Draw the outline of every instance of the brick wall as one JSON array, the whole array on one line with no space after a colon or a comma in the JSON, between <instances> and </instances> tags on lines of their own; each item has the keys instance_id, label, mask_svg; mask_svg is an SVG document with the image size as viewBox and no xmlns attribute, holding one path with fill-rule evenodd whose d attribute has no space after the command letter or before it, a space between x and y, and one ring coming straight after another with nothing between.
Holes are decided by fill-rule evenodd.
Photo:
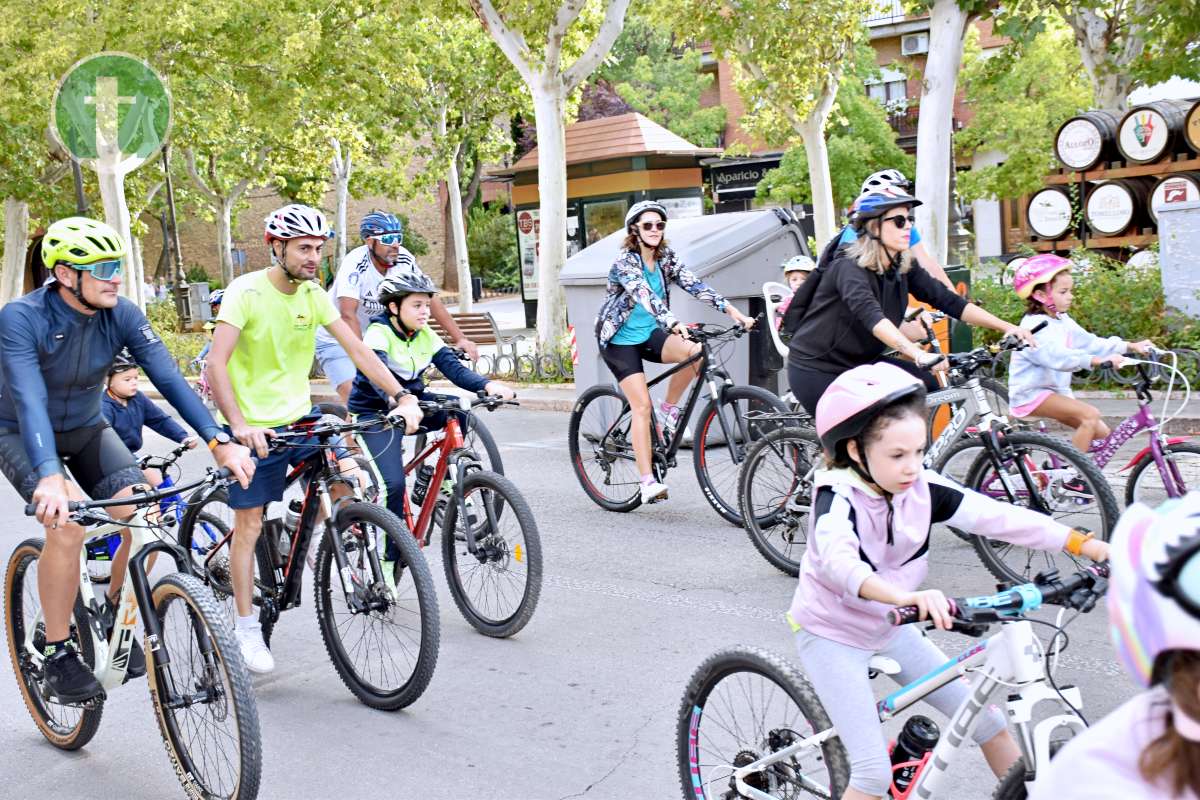
<instances>
[{"instance_id":1,"label":"brick wall","mask_svg":"<svg viewBox=\"0 0 1200 800\"><path fill-rule=\"evenodd\" d=\"M347 213L348 250L361 244L358 234L358 221L368 212L378 207L408 216L410 229L419 231L429 245L429 252L418 259L419 264L439 286L443 276L444 244L443 219L436 192L404 202L400 202L381 197L349 198ZM252 189L246 194L249 206L238 215L233 234L233 245L246 251L246 269L258 269L269 265L269 255L263 240L263 220L268 213L286 203L284 199L270 190ZM179 235L185 270L200 265L214 278L219 278L220 268L215 224L206 222L196 210L179 208ZM152 274L158 261L162 245L160 228L155 221L146 217L151 231L141 239L147 273ZM328 192L322 202L322 207L333 225L336 200L334 193Z\"/></svg>"}]
</instances>

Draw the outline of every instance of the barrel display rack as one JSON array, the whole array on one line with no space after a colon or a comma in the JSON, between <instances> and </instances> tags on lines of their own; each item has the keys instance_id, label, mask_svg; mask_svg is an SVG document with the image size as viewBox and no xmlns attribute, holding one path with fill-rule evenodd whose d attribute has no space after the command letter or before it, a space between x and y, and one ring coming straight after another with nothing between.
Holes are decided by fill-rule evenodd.
<instances>
[{"instance_id":1,"label":"barrel display rack","mask_svg":"<svg viewBox=\"0 0 1200 800\"><path fill-rule=\"evenodd\" d=\"M1065 121L1055 134L1055 154L1061 165L1059 171L1046 177L1043 188L1026 199L1024 220L1030 246L1036 251L1066 251L1082 246L1097 248L1142 248L1157 240L1157 210L1167 204L1200 200L1200 100L1162 100L1133 107L1124 115L1109 111L1088 111Z\"/></svg>"}]
</instances>

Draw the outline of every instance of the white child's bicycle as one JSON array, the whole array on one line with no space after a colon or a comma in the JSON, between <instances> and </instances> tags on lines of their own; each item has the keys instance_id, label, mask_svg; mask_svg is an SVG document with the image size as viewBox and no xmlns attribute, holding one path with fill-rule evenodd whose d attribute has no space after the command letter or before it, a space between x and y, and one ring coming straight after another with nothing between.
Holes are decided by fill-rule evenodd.
<instances>
[{"instance_id":1,"label":"white child's bicycle","mask_svg":"<svg viewBox=\"0 0 1200 800\"><path fill-rule=\"evenodd\" d=\"M918 760L897 764L896 770L906 769L904 792L894 789L888 796L917 798L952 797L946 771L995 694L1003 692L1008 722L1015 726L1022 757L995 790L994 800L1019 800L1060 745L1085 727L1078 687L1056 685L1053 675L1059 649L1052 645L1063 629L1059 626L1048 647L1036 636L1026 614L1050 602L1084 613L1093 609L1107 587L1107 564L1098 564L1061 580L1055 571L1039 574L1035 580L996 594L952 600L956 631L980 637L993 624L1000 623L1000 631L946 662L943 666L877 702L880 721L887 721L960 676L971 677L971 692L931 751ZM841 798L849 778L849 761L815 691L799 670L779 656L758 648L736 647L715 653L694 672L680 707L677 723L678 762L683 796L689 800L793 800L797 798ZM890 612L892 624L917 623L917 608L909 605ZM871 661L871 675L898 673L898 663L878 656ZM1058 707L1047 716L1044 704Z\"/></svg>"},{"instance_id":2,"label":"white child's bicycle","mask_svg":"<svg viewBox=\"0 0 1200 800\"><path fill-rule=\"evenodd\" d=\"M5 579L5 624L12 665L25 703L41 734L56 748L75 751L88 743L98 729L107 693L128 680L129 658L140 610L154 612L142 615L149 690L164 743L178 779L189 797L252 800L257 796L261 769L259 722L252 688L226 615L209 589L191 573L191 558L162 531L158 503L164 497L224 481L224 474L210 469L205 477L192 483L112 500L70 503L70 517L80 525L98 524L88 535L92 541L130 527L132 537L131 553L114 620L109 621L95 593L86 566L86 545L81 549L78 592L70 625L70 640L105 690L99 697L85 703L63 703L48 691L43 681L45 630L38 589L38 566L44 540L31 537L18 545L9 559ZM145 559L153 552L165 552L180 571L165 575L151 588ZM138 509L128 522L115 522L103 509L133 505Z\"/></svg>"}]
</instances>

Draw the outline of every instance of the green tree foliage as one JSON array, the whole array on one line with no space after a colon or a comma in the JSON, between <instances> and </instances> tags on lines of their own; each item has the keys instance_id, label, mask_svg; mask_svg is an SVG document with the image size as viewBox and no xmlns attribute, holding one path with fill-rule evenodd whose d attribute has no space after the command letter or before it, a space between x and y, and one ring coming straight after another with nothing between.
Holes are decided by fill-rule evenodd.
<instances>
[{"instance_id":1,"label":"green tree foliage","mask_svg":"<svg viewBox=\"0 0 1200 800\"><path fill-rule=\"evenodd\" d=\"M696 49L679 47L673 32L658 20L645 17L627 18L625 28L615 44L609 60L596 74L596 80L608 83L629 106L690 142L702 147L717 146L725 125L726 113L722 106L701 107L701 97L712 85L716 75L701 72L701 53Z\"/></svg>"},{"instance_id":2,"label":"green tree foliage","mask_svg":"<svg viewBox=\"0 0 1200 800\"><path fill-rule=\"evenodd\" d=\"M862 182L872 172L888 168L899 169L910 177L913 173L914 158L897 145L895 131L888 122L885 110L880 104L867 96L864 81L878 72L870 60L871 50L858 52L856 71L841 81L834 108L826 127L830 169L835 207L846 209L859 193ZM779 203L812 203L811 184L805 148L801 146L788 149L778 168L768 171L758 186L757 196Z\"/></svg>"},{"instance_id":3,"label":"green tree foliage","mask_svg":"<svg viewBox=\"0 0 1200 800\"><path fill-rule=\"evenodd\" d=\"M976 151L998 150L1006 155L1001 165L980 167L958 175L958 189L965 200L1011 198L1041 188L1044 176L1055 167L1054 133L1065 120L1089 106L1093 94L1070 31L1060 22L1051 19L1046 29L1024 46L1011 45L987 55L980 50L976 31L969 35L964 54L964 68L960 80L974 117L968 126L954 136L959 159L968 162Z\"/></svg>"},{"instance_id":4,"label":"green tree foliage","mask_svg":"<svg viewBox=\"0 0 1200 800\"><path fill-rule=\"evenodd\" d=\"M499 208L489 209L477 206L469 210L467 230L468 248L471 254L474 271L483 278L484 285L490 288L516 288L519 284L519 259L515 223L512 215L503 213Z\"/></svg>"}]
</instances>

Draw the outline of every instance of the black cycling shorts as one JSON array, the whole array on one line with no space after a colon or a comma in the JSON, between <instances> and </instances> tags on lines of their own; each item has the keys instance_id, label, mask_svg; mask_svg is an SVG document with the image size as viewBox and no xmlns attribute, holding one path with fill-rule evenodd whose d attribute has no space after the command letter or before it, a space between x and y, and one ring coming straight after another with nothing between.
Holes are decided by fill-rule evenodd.
<instances>
[{"instance_id":1,"label":"black cycling shorts","mask_svg":"<svg viewBox=\"0 0 1200 800\"><path fill-rule=\"evenodd\" d=\"M147 483L135 459L116 432L106 423L55 434L55 445L61 462L70 476L92 500L109 499L124 488ZM0 471L27 502L31 502L33 493L40 479L29 460L19 430L0 428Z\"/></svg>"},{"instance_id":2,"label":"black cycling shorts","mask_svg":"<svg viewBox=\"0 0 1200 800\"><path fill-rule=\"evenodd\" d=\"M643 359L656 363L663 363L662 352L670 334L657 327L645 342L634 345L609 343L608 346L600 349L601 355L618 383L631 375L644 372Z\"/></svg>"}]
</instances>

